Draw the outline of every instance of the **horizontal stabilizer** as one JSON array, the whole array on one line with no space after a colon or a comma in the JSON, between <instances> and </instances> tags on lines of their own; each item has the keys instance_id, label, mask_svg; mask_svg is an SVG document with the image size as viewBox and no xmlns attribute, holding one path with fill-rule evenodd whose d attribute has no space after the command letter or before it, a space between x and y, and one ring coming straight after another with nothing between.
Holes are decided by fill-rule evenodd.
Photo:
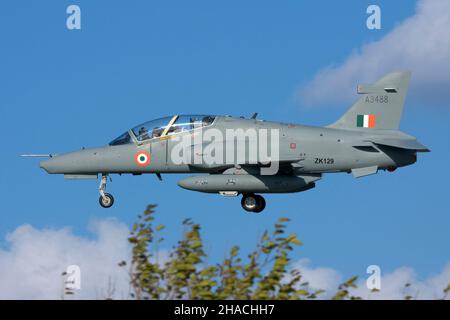
<instances>
[{"instance_id":1,"label":"horizontal stabilizer","mask_svg":"<svg viewBox=\"0 0 450 320\"><path fill-rule=\"evenodd\" d=\"M393 147L405 149L410 150L414 150L420 152L430 152L430 150L425 146L420 143L415 139L408 139L388 138L374 138L369 141L379 145L389 146Z\"/></svg>"}]
</instances>

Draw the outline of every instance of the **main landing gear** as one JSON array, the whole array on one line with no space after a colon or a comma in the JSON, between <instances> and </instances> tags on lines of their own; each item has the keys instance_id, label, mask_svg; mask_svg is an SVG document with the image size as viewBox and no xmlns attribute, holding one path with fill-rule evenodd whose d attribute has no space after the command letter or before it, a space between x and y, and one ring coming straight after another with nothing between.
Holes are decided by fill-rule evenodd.
<instances>
[{"instance_id":1,"label":"main landing gear","mask_svg":"<svg viewBox=\"0 0 450 320\"><path fill-rule=\"evenodd\" d=\"M248 194L244 194L241 200L241 205L243 209L249 212L259 213L263 211L266 205L265 199L261 196L260 195Z\"/></svg>"},{"instance_id":2,"label":"main landing gear","mask_svg":"<svg viewBox=\"0 0 450 320\"><path fill-rule=\"evenodd\" d=\"M106 191L107 177L109 176L105 175L102 175L101 182L100 181L99 191L100 195L99 200L100 205L104 208L110 208L114 203L114 198L111 194L104 192Z\"/></svg>"}]
</instances>

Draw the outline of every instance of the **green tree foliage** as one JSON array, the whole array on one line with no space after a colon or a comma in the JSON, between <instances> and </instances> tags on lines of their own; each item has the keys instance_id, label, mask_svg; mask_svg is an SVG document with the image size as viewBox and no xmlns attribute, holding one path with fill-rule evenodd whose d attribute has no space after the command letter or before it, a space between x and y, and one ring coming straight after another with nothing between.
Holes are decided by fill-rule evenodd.
<instances>
[{"instance_id":1,"label":"green tree foliage","mask_svg":"<svg viewBox=\"0 0 450 320\"><path fill-rule=\"evenodd\" d=\"M214 265L209 265L200 232L201 226L188 219L183 222L183 236L164 259L160 258L159 249L161 242L165 239L160 235L165 226L161 225L154 226L155 205L149 205L133 226L128 240L132 246L132 257L130 266L125 262L120 262L120 266L129 268L130 282L132 289L131 297L137 299L284 299L315 299L325 292L321 290L312 291L307 282L303 281L301 270L289 268L289 264L291 260L290 255L294 248L302 244L295 234L286 234L286 228L289 218L279 218L275 225L272 232L265 231L262 235L254 250L244 260L240 255L240 250L238 246L233 246L222 262ZM356 287L357 277L353 277L340 285L333 298L338 300L347 299L361 299L351 294L351 289ZM450 285L444 290L445 298L450 289Z\"/></svg>"},{"instance_id":2,"label":"green tree foliage","mask_svg":"<svg viewBox=\"0 0 450 320\"><path fill-rule=\"evenodd\" d=\"M338 290L332 299L335 300L344 300L342 299L358 300L362 298L360 297L350 295L350 291L348 291L352 288L357 288L356 282L358 277L354 276L346 281L340 285L339 284Z\"/></svg>"}]
</instances>

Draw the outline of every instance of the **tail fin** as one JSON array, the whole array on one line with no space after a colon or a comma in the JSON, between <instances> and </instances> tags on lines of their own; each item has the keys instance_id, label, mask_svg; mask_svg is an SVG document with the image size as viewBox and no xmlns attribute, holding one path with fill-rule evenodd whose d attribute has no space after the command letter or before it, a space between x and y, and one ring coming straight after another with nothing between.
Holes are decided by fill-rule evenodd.
<instances>
[{"instance_id":1,"label":"tail fin","mask_svg":"<svg viewBox=\"0 0 450 320\"><path fill-rule=\"evenodd\" d=\"M361 98L337 121L328 127L337 128L354 129L352 128L395 130L399 128L402 113L411 75L411 72L393 72L385 76L372 85L362 85L358 86L358 94L361 94Z\"/></svg>"}]
</instances>

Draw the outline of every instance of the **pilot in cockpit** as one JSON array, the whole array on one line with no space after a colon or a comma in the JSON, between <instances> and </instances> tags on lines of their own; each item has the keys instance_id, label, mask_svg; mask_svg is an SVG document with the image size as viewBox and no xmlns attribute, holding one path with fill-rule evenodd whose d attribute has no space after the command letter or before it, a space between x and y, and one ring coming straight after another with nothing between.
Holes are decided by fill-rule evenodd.
<instances>
[{"instance_id":1,"label":"pilot in cockpit","mask_svg":"<svg viewBox=\"0 0 450 320\"><path fill-rule=\"evenodd\" d=\"M204 117L203 117L202 121L202 125L205 126L207 126L213 123L215 117L211 116L206 116Z\"/></svg>"},{"instance_id":2,"label":"pilot in cockpit","mask_svg":"<svg viewBox=\"0 0 450 320\"><path fill-rule=\"evenodd\" d=\"M164 128L159 127L155 127L152 131L152 138L160 137L164 130Z\"/></svg>"},{"instance_id":3,"label":"pilot in cockpit","mask_svg":"<svg viewBox=\"0 0 450 320\"><path fill-rule=\"evenodd\" d=\"M149 139L148 131L146 127L141 127L138 132L140 140L144 140Z\"/></svg>"}]
</instances>

